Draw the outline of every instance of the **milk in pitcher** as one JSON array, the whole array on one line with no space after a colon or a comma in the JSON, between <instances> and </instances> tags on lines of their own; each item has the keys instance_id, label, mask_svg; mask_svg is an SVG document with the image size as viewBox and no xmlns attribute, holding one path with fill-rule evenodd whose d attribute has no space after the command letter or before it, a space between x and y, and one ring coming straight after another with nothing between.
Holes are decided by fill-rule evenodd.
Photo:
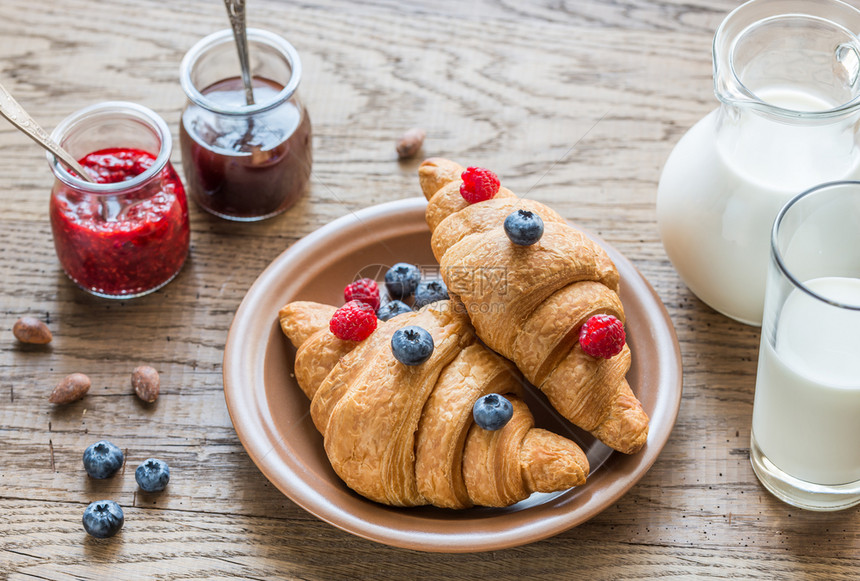
<instances>
[{"instance_id":1,"label":"milk in pitcher","mask_svg":"<svg viewBox=\"0 0 860 581\"><path fill-rule=\"evenodd\" d=\"M660 235L669 258L691 290L702 300L716 310L744 323L757 325L761 323L771 226L778 211L793 196L825 181L860 179L860 157L853 154L854 133L846 127L830 125L794 126L764 116L748 115L742 129L717 126L736 124L735 119L720 119L726 111L717 109L698 122L678 143L666 163L658 189L657 219ZM770 105L788 110L808 112L829 110L835 105L818 96L788 88L769 88L759 92L758 97Z\"/></svg>"}]
</instances>

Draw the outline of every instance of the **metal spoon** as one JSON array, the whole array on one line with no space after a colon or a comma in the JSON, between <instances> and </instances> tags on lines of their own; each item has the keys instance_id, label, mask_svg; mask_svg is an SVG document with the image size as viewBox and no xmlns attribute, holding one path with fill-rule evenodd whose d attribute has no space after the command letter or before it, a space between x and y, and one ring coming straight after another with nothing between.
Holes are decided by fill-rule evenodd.
<instances>
[{"instance_id":1,"label":"metal spoon","mask_svg":"<svg viewBox=\"0 0 860 581\"><path fill-rule=\"evenodd\" d=\"M225 4L237 47L241 70L241 75L245 90L246 102L249 105L254 105L254 100L248 53L248 47L246 29L245 6L245 0L224 0Z\"/></svg>"},{"instance_id":2,"label":"metal spoon","mask_svg":"<svg viewBox=\"0 0 860 581\"><path fill-rule=\"evenodd\" d=\"M94 184L96 182L76 160L76 159L50 138L43 128L36 123L30 116L15 100L6 88L0 85L0 114L39 145L57 157L62 163L75 172L80 179Z\"/></svg>"}]
</instances>

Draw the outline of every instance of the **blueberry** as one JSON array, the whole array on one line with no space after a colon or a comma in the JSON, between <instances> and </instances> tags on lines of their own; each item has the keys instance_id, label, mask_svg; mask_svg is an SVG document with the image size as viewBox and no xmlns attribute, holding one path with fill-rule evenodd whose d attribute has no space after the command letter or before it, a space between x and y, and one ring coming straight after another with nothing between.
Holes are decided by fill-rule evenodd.
<instances>
[{"instance_id":1,"label":"blueberry","mask_svg":"<svg viewBox=\"0 0 860 581\"><path fill-rule=\"evenodd\" d=\"M103 440L89 446L85 451L83 455L83 462L85 469L89 476L99 479L104 479L109 477L116 473L123 464L124 458L122 451L115 445L105 440Z\"/></svg>"},{"instance_id":2,"label":"blueberry","mask_svg":"<svg viewBox=\"0 0 860 581\"><path fill-rule=\"evenodd\" d=\"M513 415L513 408L511 402L506 398L500 395L494 394L488 394L478 399L473 406L473 418L477 425L483 429L491 431L499 429L506 425Z\"/></svg>"},{"instance_id":3,"label":"blueberry","mask_svg":"<svg viewBox=\"0 0 860 581\"><path fill-rule=\"evenodd\" d=\"M377 316L380 320L385 321L389 320L394 317L401 314L412 312L412 309L404 302L395 299L395 300L390 301L377 310Z\"/></svg>"},{"instance_id":4,"label":"blueberry","mask_svg":"<svg viewBox=\"0 0 860 581\"><path fill-rule=\"evenodd\" d=\"M106 538L115 535L122 527L124 523L124 515L122 509L115 501L109 500L102 500L90 503L83 513L82 522L87 533L94 537L101 538Z\"/></svg>"},{"instance_id":5,"label":"blueberry","mask_svg":"<svg viewBox=\"0 0 860 581\"><path fill-rule=\"evenodd\" d=\"M395 358L402 363L409 366L414 366L419 365L429 359L433 352L434 348L434 342L432 337L429 332L422 328L417 326L408 326L397 330L393 335L391 341L392 352Z\"/></svg>"},{"instance_id":6,"label":"blueberry","mask_svg":"<svg viewBox=\"0 0 860 581\"><path fill-rule=\"evenodd\" d=\"M436 301L449 299L447 287L442 280L434 280L432 281L421 281L415 291L414 304L415 308L419 308Z\"/></svg>"},{"instance_id":7,"label":"blueberry","mask_svg":"<svg viewBox=\"0 0 860 581\"><path fill-rule=\"evenodd\" d=\"M159 459L153 458L149 458L140 464L135 471L135 479L141 489L147 492L154 492L161 491L165 488L169 481L170 475L169 467L167 463Z\"/></svg>"},{"instance_id":8,"label":"blueberry","mask_svg":"<svg viewBox=\"0 0 860 581\"><path fill-rule=\"evenodd\" d=\"M418 285L421 279L421 273L419 268L413 264L403 263L397 263L387 271L384 278L386 287L389 295L393 298L398 299L402 299L412 294Z\"/></svg>"},{"instance_id":9,"label":"blueberry","mask_svg":"<svg viewBox=\"0 0 860 581\"><path fill-rule=\"evenodd\" d=\"M527 246L535 244L542 237L544 230L544 225L540 216L530 211L520 209L508 215L504 222L504 230L509 239L515 244L522 246Z\"/></svg>"}]
</instances>

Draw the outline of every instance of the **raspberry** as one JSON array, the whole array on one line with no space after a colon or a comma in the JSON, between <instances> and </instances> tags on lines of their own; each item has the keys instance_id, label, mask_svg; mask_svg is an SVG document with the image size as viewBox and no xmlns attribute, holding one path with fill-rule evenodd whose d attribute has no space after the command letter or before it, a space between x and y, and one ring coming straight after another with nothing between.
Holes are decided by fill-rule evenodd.
<instances>
[{"instance_id":1,"label":"raspberry","mask_svg":"<svg viewBox=\"0 0 860 581\"><path fill-rule=\"evenodd\" d=\"M345 287L344 292L344 299L346 303L353 300L368 304L376 311L381 305L379 289L377 284L374 280L367 278L363 278L353 282Z\"/></svg>"},{"instance_id":2,"label":"raspberry","mask_svg":"<svg viewBox=\"0 0 860 581\"><path fill-rule=\"evenodd\" d=\"M626 338L623 325L619 319L610 315L594 315L588 319L581 328L579 336L579 342L584 352L592 357L608 359L620 353L624 346Z\"/></svg>"},{"instance_id":3,"label":"raspberry","mask_svg":"<svg viewBox=\"0 0 860 581\"><path fill-rule=\"evenodd\" d=\"M500 186L499 180L496 174L489 170L476 167L469 167L460 175L463 182L460 187L460 192L462 196L467 202L471 204L487 200L493 198L499 190Z\"/></svg>"},{"instance_id":4,"label":"raspberry","mask_svg":"<svg viewBox=\"0 0 860 581\"><path fill-rule=\"evenodd\" d=\"M375 311L370 305L354 300L348 302L337 310L332 317L329 324L330 331L337 337L344 340L361 341L370 336L377 327L377 317Z\"/></svg>"}]
</instances>

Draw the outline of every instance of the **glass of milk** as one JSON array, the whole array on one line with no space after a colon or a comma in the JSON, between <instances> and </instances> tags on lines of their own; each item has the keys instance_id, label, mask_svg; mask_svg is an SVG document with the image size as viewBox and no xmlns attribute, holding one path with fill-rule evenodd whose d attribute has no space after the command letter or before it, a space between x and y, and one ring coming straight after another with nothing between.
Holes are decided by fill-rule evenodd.
<instances>
[{"instance_id":1,"label":"glass of milk","mask_svg":"<svg viewBox=\"0 0 860 581\"><path fill-rule=\"evenodd\" d=\"M837 510L860 504L860 181L840 181L817 186L793 198L778 213L772 228L751 436L751 463L760 481L773 494L789 504L811 510Z\"/></svg>"}]
</instances>

